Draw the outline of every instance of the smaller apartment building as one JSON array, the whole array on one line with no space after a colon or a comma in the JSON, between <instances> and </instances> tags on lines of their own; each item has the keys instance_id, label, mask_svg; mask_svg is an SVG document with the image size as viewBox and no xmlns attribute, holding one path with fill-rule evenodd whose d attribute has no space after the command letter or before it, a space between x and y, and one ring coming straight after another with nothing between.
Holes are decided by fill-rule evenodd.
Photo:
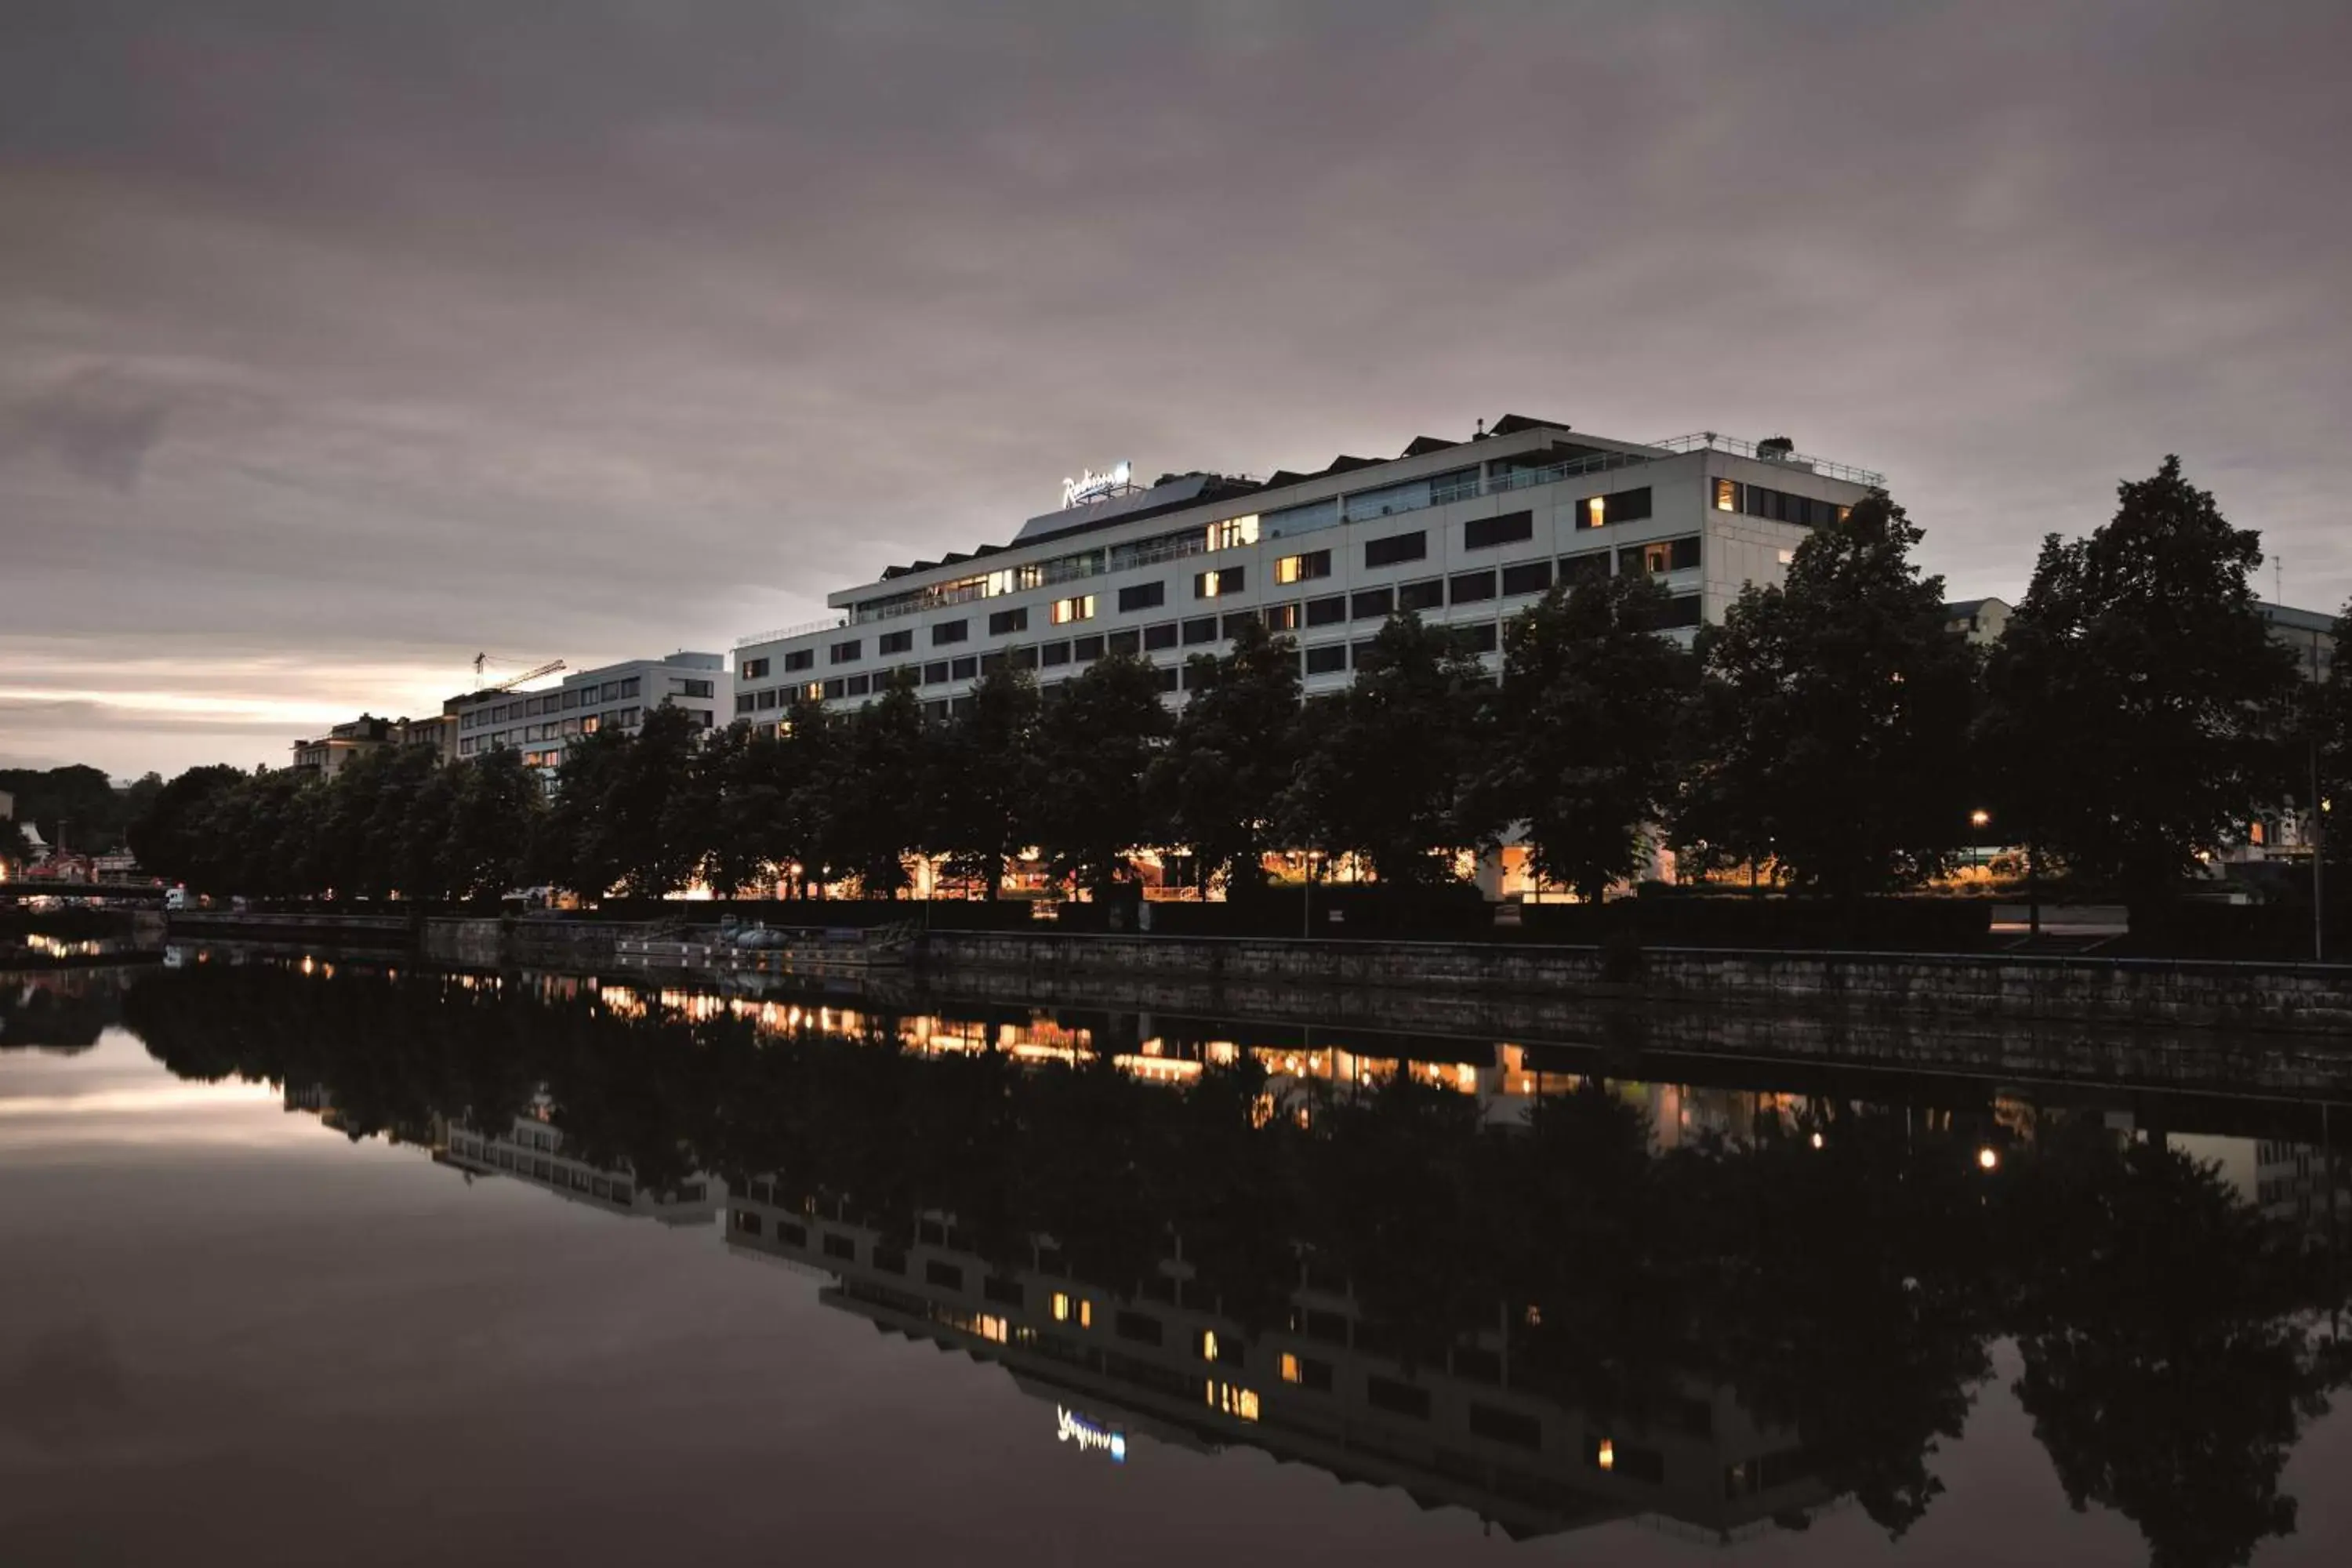
<instances>
[{"instance_id":1,"label":"smaller apartment building","mask_svg":"<svg viewBox=\"0 0 2352 1568\"><path fill-rule=\"evenodd\" d=\"M1244 621L1296 639L1307 693L1344 687L1383 621L1404 610L1460 630L1497 667L1502 625L1559 582L1637 574L1656 579L1673 597L1670 625L1685 629L1717 619L1746 584L1780 582L1799 542L1883 484L1883 476L1796 455L1784 441L1751 445L1712 434L1643 444L1574 433L1564 424L1510 416L1467 440L1420 437L1393 460L1341 458L1314 474L1278 473L1262 481L1193 471L1030 519L1008 544L888 569L877 580L829 595L839 615L816 626L754 635L739 643L731 717L771 721L798 690L843 705L862 705L896 676L914 682L932 717L950 714L981 676L1000 666L1028 669L1049 689L1108 654L1138 654L1158 666L1160 688L1178 702L1190 656L1224 651Z\"/></svg>"},{"instance_id":2,"label":"smaller apartment building","mask_svg":"<svg viewBox=\"0 0 2352 1568\"><path fill-rule=\"evenodd\" d=\"M670 704L685 710L706 730L715 723L723 700L719 689L725 680L725 658L720 654L680 651L664 658L629 661L568 675L558 687L537 692L485 691L452 700L446 714L454 726L456 757L469 757L495 749L520 750L527 765L546 769L559 767L566 746L576 737L611 728L634 731L650 708Z\"/></svg>"}]
</instances>

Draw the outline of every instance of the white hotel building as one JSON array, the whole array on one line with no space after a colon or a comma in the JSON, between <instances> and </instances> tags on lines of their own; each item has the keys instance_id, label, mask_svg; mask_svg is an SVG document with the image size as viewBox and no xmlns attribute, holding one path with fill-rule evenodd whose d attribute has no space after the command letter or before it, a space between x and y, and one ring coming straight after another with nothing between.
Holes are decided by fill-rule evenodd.
<instances>
[{"instance_id":1,"label":"white hotel building","mask_svg":"<svg viewBox=\"0 0 2352 1568\"><path fill-rule=\"evenodd\" d=\"M1420 437L1393 460L1341 458L1317 473L1278 472L1263 481L1193 471L1143 488L1107 482L1022 526L1011 543L898 567L827 597L839 614L815 625L753 635L738 642L732 717L768 721L803 687L837 705L859 706L903 671L934 717L950 713L980 676L1001 663L1032 670L1047 689L1109 653L1139 653L1158 666L1163 689L1179 694L1188 657L1222 651L1245 618L1296 639L1307 693L1339 688L1384 619L1402 609L1462 630L1496 664L1501 625L1559 581L1635 573L1655 576L1674 597L1674 626L1717 620L1744 584L1779 582L1799 541L1884 483L1880 475L1794 454L1782 440L1752 445L1712 434L1642 444L1574 433L1566 425L1510 416L1465 441Z\"/></svg>"}]
</instances>

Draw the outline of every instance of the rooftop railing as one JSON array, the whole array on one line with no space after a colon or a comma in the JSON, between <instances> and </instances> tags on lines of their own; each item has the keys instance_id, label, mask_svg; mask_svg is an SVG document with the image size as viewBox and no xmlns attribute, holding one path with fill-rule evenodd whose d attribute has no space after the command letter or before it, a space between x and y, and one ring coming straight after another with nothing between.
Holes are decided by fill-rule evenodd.
<instances>
[{"instance_id":1,"label":"rooftop railing","mask_svg":"<svg viewBox=\"0 0 2352 1568\"><path fill-rule=\"evenodd\" d=\"M848 624L847 618L838 616L740 637L733 646L739 649L757 645L780 641L811 633L841 628Z\"/></svg>"},{"instance_id":2,"label":"rooftop railing","mask_svg":"<svg viewBox=\"0 0 2352 1568\"><path fill-rule=\"evenodd\" d=\"M1885 488L1885 474L1777 447L1760 447L1758 444L1714 432L1698 432L1650 444L1657 448L1678 454L1705 450L1716 450L1877 489Z\"/></svg>"}]
</instances>

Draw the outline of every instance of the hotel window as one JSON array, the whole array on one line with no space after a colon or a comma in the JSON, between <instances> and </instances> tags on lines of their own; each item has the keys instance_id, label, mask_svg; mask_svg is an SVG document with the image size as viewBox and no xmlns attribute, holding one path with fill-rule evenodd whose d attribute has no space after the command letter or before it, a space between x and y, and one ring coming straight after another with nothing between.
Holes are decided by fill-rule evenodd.
<instances>
[{"instance_id":1,"label":"hotel window","mask_svg":"<svg viewBox=\"0 0 2352 1568\"><path fill-rule=\"evenodd\" d=\"M602 715L589 714L581 719L581 733L589 734L597 732L601 726Z\"/></svg>"},{"instance_id":2,"label":"hotel window","mask_svg":"<svg viewBox=\"0 0 2352 1568\"><path fill-rule=\"evenodd\" d=\"M1301 607L1297 602L1266 606L1263 613L1268 630L1278 633L1297 631L1301 624Z\"/></svg>"},{"instance_id":3,"label":"hotel window","mask_svg":"<svg viewBox=\"0 0 2352 1568\"><path fill-rule=\"evenodd\" d=\"M1444 605L1444 584L1443 579L1430 579L1415 583L1400 584L1396 591L1398 610L1418 612L1441 608Z\"/></svg>"},{"instance_id":4,"label":"hotel window","mask_svg":"<svg viewBox=\"0 0 2352 1568\"><path fill-rule=\"evenodd\" d=\"M1377 1375L1370 1375L1366 1381L1367 1402L1375 1408L1391 1414L1423 1420L1429 1419L1431 1405L1430 1394L1426 1389Z\"/></svg>"},{"instance_id":5,"label":"hotel window","mask_svg":"<svg viewBox=\"0 0 2352 1568\"><path fill-rule=\"evenodd\" d=\"M1348 597L1343 595L1307 601L1305 605L1305 623L1311 627L1342 623L1348 618Z\"/></svg>"},{"instance_id":6,"label":"hotel window","mask_svg":"<svg viewBox=\"0 0 2352 1568\"><path fill-rule=\"evenodd\" d=\"M1359 639L1350 645L1353 664L1360 672L1367 668L1376 656L1376 639Z\"/></svg>"},{"instance_id":7,"label":"hotel window","mask_svg":"<svg viewBox=\"0 0 2352 1568\"><path fill-rule=\"evenodd\" d=\"M1696 568L1700 563L1700 539L1695 536L1667 541L1658 541L1621 549L1618 553L1619 574L1651 574Z\"/></svg>"},{"instance_id":8,"label":"hotel window","mask_svg":"<svg viewBox=\"0 0 2352 1568\"><path fill-rule=\"evenodd\" d=\"M1180 685L1180 671L1174 667L1157 667L1153 670L1155 688L1162 692L1177 690Z\"/></svg>"},{"instance_id":9,"label":"hotel window","mask_svg":"<svg viewBox=\"0 0 2352 1568\"><path fill-rule=\"evenodd\" d=\"M1348 649L1346 644L1332 644L1309 647L1305 650L1305 670L1309 676L1342 672L1348 668Z\"/></svg>"},{"instance_id":10,"label":"hotel window","mask_svg":"<svg viewBox=\"0 0 2352 1568\"><path fill-rule=\"evenodd\" d=\"M1206 1401L1212 1407L1244 1421L1255 1422L1260 1418L1260 1399L1255 1391L1209 1379L1205 1385Z\"/></svg>"},{"instance_id":11,"label":"hotel window","mask_svg":"<svg viewBox=\"0 0 2352 1568\"><path fill-rule=\"evenodd\" d=\"M1118 610L1126 613L1159 606L1164 603L1165 592L1165 582L1154 582L1122 587L1118 593Z\"/></svg>"},{"instance_id":12,"label":"hotel window","mask_svg":"<svg viewBox=\"0 0 2352 1568\"><path fill-rule=\"evenodd\" d=\"M1208 524L1206 531L1206 547L1209 552L1255 544L1259 536L1259 518L1254 514Z\"/></svg>"},{"instance_id":13,"label":"hotel window","mask_svg":"<svg viewBox=\"0 0 2352 1568\"><path fill-rule=\"evenodd\" d=\"M640 692L640 678L632 677L625 679L619 683L621 689L619 695L625 698L639 696Z\"/></svg>"},{"instance_id":14,"label":"hotel window","mask_svg":"<svg viewBox=\"0 0 2352 1568\"><path fill-rule=\"evenodd\" d=\"M1024 606L992 613L989 618L989 632L992 637L1026 631L1028 623L1027 608Z\"/></svg>"},{"instance_id":15,"label":"hotel window","mask_svg":"<svg viewBox=\"0 0 2352 1568\"><path fill-rule=\"evenodd\" d=\"M1008 662L1008 653L1005 649L979 655L980 673L983 676L1006 668Z\"/></svg>"},{"instance_id":16,"label":"hotel window","mask_svg":"<svg viewBox=\"0 0 2352 1568\"><path fill-rule=\"evenodd\" d=\"M822 695L822 683L817 681L810 681L800 689L803 696L812 701L820 700Z\"/></svg>"},{"instance_id":17,"label":"hotel window","mask_svg":"<svg viewBox=\"0 0 2352 1568\"><path fill-rule=\"evenodd\" d=\"M1185 620L1181 625L1181 642L1188 647L1217 641L1218 623L1214 616L1206 616Z\"/></svg>"},{"instance_id":18,"label":"hotel window","mask_svg":"<svg viewBox=\"0 0 2352 1568\"><path fill-rule=\"evenodd\" d=\"M770 671L770 659L764 658L742 661L739 668L739 677L747 679L758 679L766 677ZM563 705L568 708L573 705L568 700ZM568 700L572 695L566 691L565 696Z\"/></svg>"},{"instance_id":19,"label":"hotel window","mask_svg":"<svg viewBox=\"0 0 2352 1568\"><path fill-rule=\"evenodd\" d=\"M855 661L862 656L862 643L860 639L851 639L831 645L828 652L829 663L835 664Z\"/></svg>"},{"instance_id":20,"label":"hotel window","mask_svg":"<svg viewBox=\"0 0 2352 1568\"><path fill-rule=\"evenodd\" d=\"M1068 642L1055 642L1041 646L1039 652L1040 663L1045 666L1053 667L1066 665L1070 660L1070 647Z\"/></svg>"},{"instance_id":21,"label":"hotel window","mask_svg":"<svg viewBox=\"0 0 2352 1568\"><path fill-rule=\"evenodd\" d=\"M1130 629L1109 633L1107 638L1108 652L1116 655L1135 655L1140 652L1141 635L1139 630Z\"/></svg>"},{"instance_id":22,"label":"hotel window","mask_svg":"<svg viewBox=\"0 0 2352 1568\"><path fill-rule=\"evenodd\" d=\"M735 712L739 715L749 713L755 710L755 693L738 693L735 699Z\"/></svg>"},{"instance_id":23,"label":"hotel window","mask_svg":"<svg viewBox=\"0 0 2352 1568\"><path fill-rule=\"evenodd\" d=\"M1426 555L1426 532L1419 530L1368 542L1364 543L1364 563L1367 569L1381 567L1424 559Z\"/></svg>"},{"instance_id":24,"label":"hotel window","mask_svg":"<svg viewBox=\"0 0 2352 1568\"><path fill-rule=\"evenodd\" d=\"M822 1239L822 1251L825 1256L855 1261L856 1254L856 1242L853 1237L836 1233L826 1233Z\"/></svg>"},{"instance_id":25,"label":"hotel window","mask_svg":"<svg viewBox=\"0 0 2352 1568\"><path fill-rule=\"evenodd\" d=\"M1495 653L1498 645L1498 632L1495 622L1486 622L1457 628L1472 651L1478 653Z\"/></svg>"},{"instance_id":26,"label":"hotel window","mask_svg":"<svg viewBox=\"0 0 2352 1568\"><path fill-rule=\"evenodd\" d=\"M825 700L837 700L843 697L845 691L845 683L843 679L835 678L822 682L823 695Z\"/></svg>"},{"instance_id":27,"label":"hotel window","mask_svg":"<svg viewBox=\"0 0 2352 1568\"><path fill-rule=\"evenodd\" d=\"M1494 547L1532 539L1532 511L1521 510L1492 518L1473 520L1465 525L1464 548L1472 550Z\"/></svg>"},{"instance_id":28,"label":"hotel window","mask_svg":"<svg viewBox=\"0 0 2352 1568\"><path fill-rule=\"evenodd\" d=\"M945 699L926 700L922 705L923 715L927 721L939 721L946 720L949 716L950 703Z\"/></svg>"},{"instance_id":29,"label":"hotel window","mask_svg":"<svg viewBox=\"0 0 2352 1568\"><path fill-rule=\"evenodd\" d=\"M811 648L789 650L783 657L783 668L787 673L811 668L814 661L814 650Z\"/></svg>"},{"instance_id":30,"label":"hotel window","mask_svg":"<svg viewBox=\"0 0 2352 1568\"><path fill-rule=\"evenodd\" d=\"M1275 579L1278 584L1288 584L1329 576L1331 568L1330 552L1328 549L1280 558L1275 563Z\"/></svg>"},{"instance_id":31,"label":"hotel window","mask_svg":"<svg viewBox=\"0 0 2352 1568\"><path fill-rule=\"evenodd\" d=\"M1163 1327L1160 1321L1149 1315L1132 1310L1121 1310L1115 1314L1114 1331L1118 1337L1136 1342L1158 1346L1163 1342Z\"/></svg>"},{"instance_id":32,"label":"hotel window","mask_svg":"<svg viewBox=\"0 0 2352 1568\"><path fill-rule=\"evenodd\" d=\"M1099 635L1076 638L1073 644L1073 653L1076 662L1086 663L1102 658L1105 652L1105 638Z\"/></svg>"},{"instance_id":33,"label":"hotel window","mask_svg":"<svg viewBox=\"0 0 2352 1568\"><path fill-rule=\"evenodd\" d=\"M1612 524L1643 520L1652 516L1652 489L1644 488L1588 498L1579 503L1577 521L1580 526L1595 528Z\"/></svg>"},{"instance_id":34,"label":"hotel window","mask_svg":"<svg viewBox=\"0 0 2352 1568\"><path fill-rule=\"evenodd\" d=\"M963 1284L963 1269L958 1265L941 1259L930 1259L926 1262L925 1276L928 1284L961 1290Z\"/></svg>"},{"instance_id":35,"label":"hotel window","mask_svg":"<svg viewBox=\"0 0 2352 1568\"><path fill-rule=\"evenodd\" d=\"M933 647L960 643L969 640L969 619L961 619L936 624L930 627L930 642Z\"/></svg>"},{"instance_id":36,"label":"hotel window","mask_svg":"<svg viewBox=\"0 0 2352 1568\"><path fill-rule=\"evenodd\" d=\"M1176 623L1163 623L1145 628L1143 635L1143 646L1148 650L1159 650L1175 647L1178 644L1179 629Z\"/></svg>"},{"instance_id":37,"label":"hotel window","mask_svg":"<svg viewBox=\"0 0 2352 1568\"><path fill-rule=\"evenodd\" d=\"M1603 581L1611 575L1609 552L1601 551L1559 558L1559 581L1570 584Z\"/></svg>"},{"instance_id":38,"label":"hotel window","mask_svg":"<svg viewBox=\"0 0 2352 1568\"><path fill-rule=\"evenodd\" d=\"M1534 1451L1541 1450L1541 1422L1534 1416L1475 1402L1469 1405L1469 1426L1474 1435Z\"/></svg>"},{"instance_id":39,"label":"hotel window","mask_svg":"<svg viewBox=\"0 0 2352 1568\"><path fill-rule=\"evenodd\" d=\"M1670 601L1666 612L1660 624L1664 628L1696 627L1702 623L1702 595L1694 594L1676 597Z\"/></svg>"},{"instance_id":40,"label":"hotel window","mask_svg":"<svg viewBox=\"0 0 2352 1568\"><path fill-rule=\"evenodd\" d=\"M1020 1279L991 1275L983 1278L982 1293L986 1300L998 1304L1018 1307L1025 1306L1025 1291Z\"/></svg>"},{"instance_id":41,"label":"hotel window","mask_svg":"<svg viewBox=\"0 0 2352 1568\"><path fill-rule=\"evenodd\" d=\"M1502 593L1507 596L1543 593L1550 587L1552 580L1552 566L1549 559L1504 566L1501 572Z\"/></svg>"},{"instance_id":42,"label":"hotel window","mask_svg":"<svg viewBox=\"0 0 2352 1568\"><path fill-rule=\"evenodd\" d=\"M1193 578L1195 598L1217 597L1240 592L1245 588L1245 568L1237 566L1196 574Z\"/></svg>"},{"instance_id":43,"label":"hotel window","mask_svg":"<svg viewBox=\"0 0 2352 1568\"><path fill-rule=\"evenodd\" d=\"M911 628L882 634L877 640L877 653L885 657L909 652L913 646L913 633Z\"/></svg>"},{"instance_id":44,"label":"hotel window","mask_svg":"<svg viewBox=\"0 0 2352 1568\"><path fill-rule=\"evenodd\" d=\"M1741 510L1739 493L1741 487L1738 482L1726 478L1716 478L1713 482L1714 508L1720 511L1736 513Z\"/></svg>"},{"instance_id":45,"label":"hotel window","mask_svg":"<svg viewBox=\"0 0 2352 1568\"><path fill-rule=\"evenodd\" d=\"M572 710L578 706L579 692L573 689L566 689L562 694L561 707L562 710ZM764 675L767 660L757 661L761 666Z\"/></svg>"},{"instance_id":46,"label":"hotel window","mask_svg":"<svg viewBox=\"0 0 2352 1568\"><path fill-rule=\"evenodd\" d=\"M1491 600L1496 596L1496 579L1494 570L1457 574L1449 579L1449 602L1457 605Z\"/></svg>"},{"instance_id":47,"label":"hotel window","mask_svg":"<svg viewBox=\"0 0 2352 1568\"><path fill-rule=\"evenodd\" d=\"M778 689L767 689L757 693L757 707L761 710L770 710L778 707L782 700L782 693Z\"/></svg>"},{"instance_id":48,"label":"hotel window","mask_svg":"<svg viewBox=\"0 0 2352 1568\"><path fill-rule=\"evenodd\" d=\"M1382 588L1358 592L1353 595L1351 606L1351 619L1384 618L1394 612L1394 595L1391 589Z\"/></svg>"},{"instance_id":49,"label":"hotel window","mask_svg":"<svg viewBox=\"0 0 2352 1568\"><path fill-rule=\"evenodd\" d=\"M945 682L950 679L950 664L943 660L926 663L921 668L921 684L937 684Z\"/></svg>"},{"instance_id":50,"label":"hotel window","mask_svg":"<svg viewBox=\"0 0 2352 1568\"><path fill-rule=\"evenodd\" d=\"M1230 640L1237 637L1242 627L1258 619L1256 613L1244 611L1225 616L1223 620L1222 632L1224 638Z\"/></svg>"},{"instance_id":51,"label":"hotel window","mask_svg":"<svg viewBox=\"0 0 2352 1568\"><path fill-rule=\"evenodd\" d=\"M1052 605L1051 617L1054 624L1060 625L1086 620L1094 617L1096 607L1096 597L1090 595L1074 596L1055 601Z\"/></svg>"},{"instance_id":52,"label":"hotel window","mask_svg":"<svg viewBox=\"0 0 2352 1568\"><path fill-rule=\"evenodd\" d=\"M1012 668L1018 669L1034 669L1038 663L1038 648L1033 645L1020 645L1008 649Z\"/></svg>"},{"instance_id":53,"label":"hotel window","mask_svg":"<svg viewBox=\"0 0 2352 1568\"><path fill-rule=\"evenodd\" d=\"M963 680L975 678L978 672L978 661L975 656L965 656L950 660L951 679Z\"/></svg>"}]
</instances>

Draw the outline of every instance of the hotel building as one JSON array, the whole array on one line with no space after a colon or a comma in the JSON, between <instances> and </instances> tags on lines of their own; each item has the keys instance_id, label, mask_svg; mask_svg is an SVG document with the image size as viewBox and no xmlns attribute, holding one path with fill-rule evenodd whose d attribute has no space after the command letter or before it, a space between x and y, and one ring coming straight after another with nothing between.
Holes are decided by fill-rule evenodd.
<instances>
[{"instance_id":1,"label":"hotel building","mask_svg":"<svg viewBox=\"0 0 2352 1568\"><path fill-rule=\"evenodd\" d=\"M1264 480L1196 472L1164 477L1146 489L1125 482L1125 465L1109 479L1071 486L1065 507L1027 521L1009 543L889 568L877 579L828 595L837 614L814 625L757 634L738 642L732 718L772 719L798 688L836 704L860 706L899 673L915 683L930 716L950 715L980 676L999 666L1032 669L1048 689L1108 653L1148 657L1167 693L1181 694L1189 656L1223 651L1244 620L1296 639L1309 694L1343 686L1382 622L1403 610L1461 630L1496 665L1502 624L1559 582L1638 574L1657 579L1672 595L1671 626L1685 629L1717 619L1746 584L1779 582L1800 541L1885 483L1882 475L1798 455L1781 439L1751 444L1710 433L1648 444L1577 434L1564 424L1510 416L1465 440L1419 437L1392 460L1342 457L1315 473L1278 472Z\"/></svg>"},{"instance_id":2,"label":"hotel building","mask_svg":"<svg viewBox=\"0 0 2352 1568\"><path fill-rule=\"evenodd\" d=\"M495 749L520 750L527 765L548 769L557 768L571 740L608 727L634 731L650 709L667 704L686 710L705 730L717 721L726 661L720 654L679 651L665 658L630 661L568 675L559 686L540 692L483 691L448 702L446 713L454 725L456 757L468 757Z\"/></svg>"}]
</instances>

